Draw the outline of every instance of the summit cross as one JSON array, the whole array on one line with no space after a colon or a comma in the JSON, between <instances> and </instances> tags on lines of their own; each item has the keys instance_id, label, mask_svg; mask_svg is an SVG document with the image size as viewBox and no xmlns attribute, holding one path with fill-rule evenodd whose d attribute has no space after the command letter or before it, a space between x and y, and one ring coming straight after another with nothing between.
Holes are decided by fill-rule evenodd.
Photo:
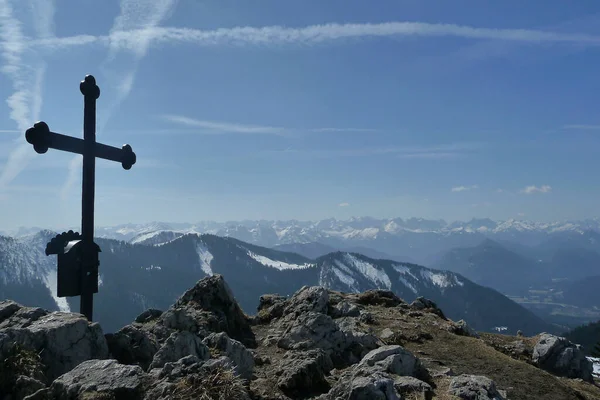
<instances>
[{"instance_id":1,"label":"summit cross","mask_svg":"<svg viewBox=\"0 0 600 400\"><path fill-rule=\"evenodd\" d=\"M83 155L82 204L82 234L70 231L57 236L47 245L46 255L58 254L58 297L80 296L80 312L91 322L93 314L93 294L98 292L99 247L94 243L94 207L95 185L95 159L100 158L121 163L124 169L128 170L136 163L136 156L130 145L126 144L119 148L106 145L96 142L96 101L100 95L100 90L93 75L87 75L80 85L80 90L84 97L84 138L82 139L51 132L46 122L38 122L25 133L27 142L33 145L35 151L40 154L46 153L49 148Z\"/></svg>"}]
</instances>

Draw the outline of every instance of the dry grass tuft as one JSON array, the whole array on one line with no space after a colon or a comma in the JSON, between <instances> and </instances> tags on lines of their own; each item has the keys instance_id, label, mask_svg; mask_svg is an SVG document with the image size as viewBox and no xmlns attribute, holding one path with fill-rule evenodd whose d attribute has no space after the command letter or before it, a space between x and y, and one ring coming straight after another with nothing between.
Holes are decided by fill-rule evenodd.
<instances>
[{"instance_id":1,"label":"dry grass tuft","mask_svg":"<svg viewBox=\"0 0 600 400\"><path fill-rule=\"evenodd\" d=\"M11 393L16 381L17 377L22 376L34 377L39 376L44 367L40 360L39 355L35 352L26 349L18 344L14 344L10 349L6 357L0 363L0 393Z\"/></svg>"},{"instance_id":2,"label":"dry grass tuft","mask_svg":"<svg viewBox=\"0 0 600 400\"><path fill-rule=\"evenodd\" d=\"M219 367L206 374L196 374L190 375L182 379L177 385L172 395L174 399L189 400L217 400L244 399L249 398L242 379L234 374L233 370L223 367Z\"/></svg>"}]
</instances>

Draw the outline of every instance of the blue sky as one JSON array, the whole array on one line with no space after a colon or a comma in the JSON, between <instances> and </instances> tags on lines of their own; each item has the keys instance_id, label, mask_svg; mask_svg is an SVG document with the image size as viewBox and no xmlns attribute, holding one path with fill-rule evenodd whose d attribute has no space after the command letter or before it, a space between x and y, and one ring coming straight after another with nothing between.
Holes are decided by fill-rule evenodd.
<instances>
[{"instance_id":1,"label":"blue sky","mask_svg":"<svg viewBox=\"0 0 600 400\"><path fill-rule=\"evenodd\" d=\"M96 220L99 226L130 222L256 219L313 219L354 216L443 218L450 220L489 217L496 219L523 218L542 221L600 216L600 156L600 5L596 0L567 2L557 0L531 1L300 1L157 0L81 1L0 0L0 94L5 100L0 107L0 227L77 225L80 221L81 157L52 150L40 156L24 141L24 130L40 119L47 122L53 132L82 136L83 98L77 85L88 72L96 76L102 94L98 101L98 141L112 145L131 144L139 161L129 172L104 160L97 163Z\"/></svg>"}]
</instances>

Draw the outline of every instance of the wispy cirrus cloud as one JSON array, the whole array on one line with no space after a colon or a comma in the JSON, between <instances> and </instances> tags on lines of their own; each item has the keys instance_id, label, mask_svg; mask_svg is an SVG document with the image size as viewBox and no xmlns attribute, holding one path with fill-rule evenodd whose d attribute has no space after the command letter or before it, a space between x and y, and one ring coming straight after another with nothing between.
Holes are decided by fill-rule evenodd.
<instances>
[{"instance_id":1,"label":"wispy cirrus cloud","mask_svg":"<svg viewBox=\"0 0 600 400\"><path fill-rule=\"evenodd\" d=\"M212 121L195 119L183 116L175 115L163 115L161 119L175 124L193 128L198 128L205 133L222 134L227 133L250 134L269 134L282 135L288 131L285 127L262 126L227 122Z\"/></svg>"},{"instance_id":2,"label":"wispy cirrus cloud","mask_svg":"<svg viewBox=\"0 0 600 400\"><path fill-rule=\"evenodd\" d=\"M99 134L103 131L113 112L129 95L133 87L140 62L146 55L150 47L152 38L146 33L151 31L174 10L178 0L160 0L154 1L132 0L121 0L119 14L114 20L109 35L104 39L109 48L109 53L101 68L116 84L117 95L100 122L98 129ZM67 178L61 190L61 196L66 197L77 181L82 165L82 157L75 156L68 165ZM124 69L119 65L116 70L112 70L108 67L121 51L133 53L134 57L133 61ZM136 45L132 47L124 47L119 45L119 41L112 40L122 34L126 34L129 32L138 32L140 36L136 37ZM67 38L65 44L77 46L81 44L89 44L97 42L96 38L87 35L82 37ZM43 39L39 42L50 42L54 39Z\"/></svg>"},{"instance_id":3,"label":"wispy cirrus cloud","mask_svg":"<svg viewBox=\"0 0 600 400\"><path fill-rule=\"evenodd\" d=\"M8 0L0 0L0 51L4 64L1 70L12 82L13 93L6 100L10 110L10 117L16 124L19 132L25 132L39 116L42 104L42 87L45 70L45 64L39 60L24 60L25 53L31 40L23 34L21 21L16 18L13 7ZM19 140L10 154L0 174L0 188L3 188L16 178L21 171L25 169L35 155L29 145ZM29 4L33 14L34 26L38 39L50 40L53 36L52 30L54 11L54 5L52 0L30 0Z\"/></svg>"},{"instance_id":4,"label":"wispy cirrus cloud","mask_svg":"<svg viewBox=\"0 0 600 400\"><path fill-rule=\"evenodd\" d=\"M492 40L544 45L556 43L563 43L581 46L600 46L600 36L574 33L564 33L526 29L508 29L477 27L464 25L393 21L381 23L350 23L346 24L332 23L295 28L280 26L271 26L257 27L245 26L207 30L184 28L152 26L128 30L112 30L109 35L103 36L82 35L70 37L36 40L30 45L58 49L95 43L108 46L114 49L121 48L144 52L152 44L183 43L207 46L230 45L287 45L292 44L309 45L350 39L370 37L456 37L475 40Z\"/></svg>"},{"instance_id":5,"label":"wispy cirrus cloud","mask_svg":"<svg viewBox=\"0 0 600 400\"><path fill-rule=\"evenodd\" d=\"M304 133L370 133L377 132L377 129L354 128L335 128L331 127L325 128L294 128L263 125L257 125L231 122L216 121L197 119L179 115L166 114L159 117L161 120L188 128L195 128L183 132L192 133L217 134L225 134L229 133L242 134L268 134L284 136L289 136ZM168 133L171 131L165 130L160 130L156 132Z\"/></svg>"},{"instance_id":6,"label":"wispy cirrus cloud","mask_svg":"<svg viewBox=\"0 0 600 400\"><path fill-rule=\"evenodd\" d=\"M469 186L459 186L451 188L451 191L454 192L458 192L469 191L474 190L478 188L478 185L473 185Z\"/></svg>"},{"instance_id":7,"label":"wispy cirrus cloud","mask_svg":"<svg viewBox=\"0 0 600 400\"><path fill-rule=\"evenodd\" d=\"M539 187L534 185L532 185L526 187L520 191L521 193L526 194L544 193L548 193L552 191L552 187L548 185L543 185Z\"/></svg>"},{"instance_id":8,"label":"wispy cirrus cloud","mask_svg":"<svg viewBox=\"0 0 600 400\"><path fill-rule=\"evenodd\" d=\"M349 207L350 205L351 204L347 202L343 202L338 205L340 207Z\"/></svg>"}]
</instances>

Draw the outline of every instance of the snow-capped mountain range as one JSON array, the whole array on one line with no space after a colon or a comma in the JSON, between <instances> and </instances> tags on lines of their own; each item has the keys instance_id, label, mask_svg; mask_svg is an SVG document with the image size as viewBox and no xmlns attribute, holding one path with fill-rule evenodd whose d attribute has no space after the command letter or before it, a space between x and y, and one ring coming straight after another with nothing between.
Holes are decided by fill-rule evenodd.
<instances>
[{"instance_id":1,"label":"snow-capped mountain range","mask_svg":"<svg viewBox=\"0 0 600 400\"><path fill-rule=\"evenodd\" d=\"M520 220L493 221L489 219L473 219L467 222L448 222L441 220L429 220L421 218L409 218L378 219L369 217L359 217L346 220L328 219L317 221L236 221L223 223L207 221L193 224L156 222L145 224L128 224L110 227L96 227L96 237L121 240L133 243L156 245L167 242L188 233L209 234L226 237L231 237L250 243L267 247L296 244L318 243L340 250L359 247L368 248L387 255L391 258L431 265L441 253L457 247L474 246L486 238L512 242L527 246L537 246L546 241L567 238L571 240L596 240L588 234L600 232L600 217L577 221L568 221L544 223ZM19 237L33 233L30 229L22 228L15 232L5 232L10 236ZM72 227L64 229L78 229Z\"/></svg>"},{"instance_id":2,"label":"snow-capped mountain range","mask_svg":"<svg viewBox=\"0 0 600 400\"><path fill-rule=\"evenodd\" d=\"M112 239L96 239L101 248L99 293L95 295L95 318L110 332L126 324L147 308L163 309L173 303L180 294L206 275L223 274L240 304L248 314L254 314L261 295L267 293L292 294L304 285L319 285L346 292L361 292L371 289L390 290L409 302L422 295L437 302L445 313L452 319L465 319L477 329L491 331L497 326L508 326L511 331L521 330L532 333L553 328L534 314L494 290L480 286L458 274L390 260L374 260L358 253L334 252L315 259L259 246L232 238L205 234L186 234L156 245L133 244ZM79 310L78 297L56 299L56 256L44 256L45 243L53 236L53 232L43 231L34 235L18 238L0 238L0 300L8 298L30 305L52 309Z\"/></svg>"}]
</instances>

